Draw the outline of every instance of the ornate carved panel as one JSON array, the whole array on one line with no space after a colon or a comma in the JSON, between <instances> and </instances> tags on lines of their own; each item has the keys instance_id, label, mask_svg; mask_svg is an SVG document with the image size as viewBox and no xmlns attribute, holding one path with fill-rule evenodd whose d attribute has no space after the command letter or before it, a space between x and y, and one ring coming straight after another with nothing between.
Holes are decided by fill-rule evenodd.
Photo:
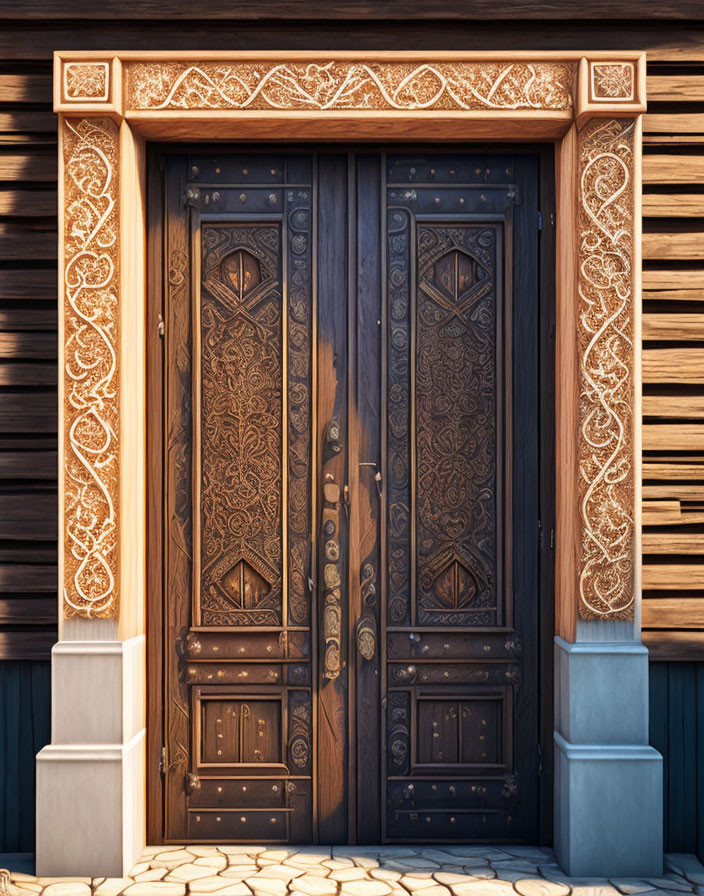
<instances>
[{"instance_id":1,"label":"ornate carved panel","mask_svg":"<svg viewBox=\"0 0 704 896\"><path fill-rule=\"evenodd\" d=\"M496 275L497 231L491 226L460 224L454 225L419 225L417 240L418 276L415 321L415 467L417 579L417 621L421 624L495 624L497 616L497 491L497 294Z\"/></svg>"},{"instance_id":2,"label":"ornate carved panel","mask_svg":"<svg viewBox=\"0 0 704 896\"><path fill-rule=\"evenodd\" d=\"M282 621L282 571L283 567L282 488L283 347L281 261L281 231L278 225L247 226L221 224L204 226L202 233L202 274L200 312L200 504L201 585L198 615L203 625L276 625Z\"/></svg>"},{"instance_id":3,"label":"ornate carved panel","mask_svg":"<svg viewBox=\"0 0 704 896\"><path fill-rule=\"evenodd\" d=\"M634 458L633 453L634 353L633 338L634 188L633 180L634 124L633 120L608 119L591 121L579 131L580 176L579 191L579 327L578 338L580 367L579 444L579 508L582 527L579 590L579 613L583 619L633 619Z\"/></svg>"},{"instance_id":4,"label":"ornate carved panel","mask_svg":"<svg viewBox=\"0 0 704 896\"><path fill-rule=\"evenodd\" d=\"M183 62L135 62L127 64L127 107L137 110L209 109L328 110L334 109L385 110L513 110L546 109L559 111L571 109L575 67L567 62L408 62L376 62L320 61L272 63L263 59L250 62L204 62L196 65Z\"/></svg>"},{"instance_id":5,"label":"ornate carved panel","mask_svg":"<svg viewBox=\"0 0 704 896\"><path fill-rule=\"evenodd\" d=\"M63 415L64 465L64 554L63 608L65 617L110 618L118 614L119 428L119 391L118 368L119 343L118 268L118 128L110 119L65 119L62 124L64 172L63 251L64 332L63 363L64 408Z\"/></svg>"}]
</instances>

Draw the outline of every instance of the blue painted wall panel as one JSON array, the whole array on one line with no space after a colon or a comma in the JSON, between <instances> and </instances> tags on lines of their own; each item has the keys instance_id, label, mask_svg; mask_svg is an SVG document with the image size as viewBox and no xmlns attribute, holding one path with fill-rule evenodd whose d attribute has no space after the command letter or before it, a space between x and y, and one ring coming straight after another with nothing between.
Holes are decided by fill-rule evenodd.
<instances>
[{"instance_id":1,"label":"blue painted wall panel","mask_svg":"<svg viewBox=\"0 0 704 896\"><path fill-rule=\"evenodd\" d=\"M0 666L0 853L35 852L35 757L37 752L50 741L50 661L1 661Z\"/></svg>"}]
</instances>

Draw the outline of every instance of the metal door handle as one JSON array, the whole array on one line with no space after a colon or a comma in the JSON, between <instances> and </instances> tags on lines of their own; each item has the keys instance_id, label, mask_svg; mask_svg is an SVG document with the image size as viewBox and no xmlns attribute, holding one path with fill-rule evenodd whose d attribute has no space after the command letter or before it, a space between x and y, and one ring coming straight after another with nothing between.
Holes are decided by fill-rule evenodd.
<instances>
[{"instance_id":1,"label":"metal door handle","mask_svg":"<svg viewBox=\"0 0 704 896\"><path fill-rule=\"evenodd\" d=\"M324 594L323 621L324 655L324 678L331 680L335 679L340 675L341 661L340 651L341 639L341 561L339 524L340 520L341 490L331 474L327 474L323 487L322 537L324 556L323 572Z\"/></svg>"}]
</instances>

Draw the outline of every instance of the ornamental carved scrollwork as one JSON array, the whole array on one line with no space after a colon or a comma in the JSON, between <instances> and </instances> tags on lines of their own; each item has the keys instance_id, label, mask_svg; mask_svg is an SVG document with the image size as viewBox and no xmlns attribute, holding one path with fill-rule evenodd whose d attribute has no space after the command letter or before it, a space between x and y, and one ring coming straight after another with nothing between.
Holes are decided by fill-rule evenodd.
<instances>
[{"instance_id":1,"label":"ornamental carved scrollwork","mask_svg":"<svg viewBox=\"0 0 704 896\"><path fill-rule=\"evenodd\" d=\"M568 110L572 105L574 64L565 62L416 62L402 61L364 62L330 60L325 62L271 62L253 61L191 64L184 62L136 62L127 64L127 106L135 110L189 110L210 109L320 111L336 109L359 110L527 110L531 109Z\"/></svg>"},{"instance_id":2,"label":"ornamental carved scrollwork","mask_svg":"<svg viewBox=\"0 0 704 896\"><path fill-rule=\"evenodd\" d=\"M63 119L64 197L63 236L64 339L63 356L64 413L63 418L64 463L64 617L109 618L117 615L118 606L119 414L118 356L119 352L118 303L118 126L110 119Z\"/></svg>"},{"instance_id":3,"label":"ornamental carved scrollwork","mask_svg":"<svg viewBox=\"0 0 704 896\"><path fill-rule=\"evenodd\" d=\"M579 588L579 608L582 619L633 619L634 459L633 453L634 353L633 337L634 191L634 120L599 119L588 122L579 132L579 310L578 337L580 376L579 423L579 508L582 528Z\"/></svg>"}]
</instances>

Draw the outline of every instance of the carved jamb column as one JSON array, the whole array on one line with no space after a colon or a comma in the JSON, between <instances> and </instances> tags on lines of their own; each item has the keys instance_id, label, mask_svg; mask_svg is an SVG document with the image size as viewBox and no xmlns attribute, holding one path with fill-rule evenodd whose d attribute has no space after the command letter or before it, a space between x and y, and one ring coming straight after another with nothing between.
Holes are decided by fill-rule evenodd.
<instances>
[{"instance_id":1,"label":"carved jamb column","mask_svg":"<svg viewBox=\"0 0 704 896\"><path fill-rule=\"evenodd\" d=\"M590 118L578 131L579 186L578 231L578 319L579 384L578 481L581 533L579 583L579 618L634 620L634 568L637 561L638 534L635 530L635 484L639 468L635 435L636 426L635 325L640 297L636 290L635 205L637 188L634 163L636 122L633 118Z\"/></svg>"},{"instance_id":2,"label":"carved jamb column","mask_svg":"<svg viewBox=\"0 0 704 896\"><path fill-rule=\"evenodd\" d=\"M578 434L579 567L578 612L582 620L634 620L639 583L640 543L640 420L639 341L640 335L640 119L632 114L634 104L643 111L643 72L632 62L584 60L581 67L577 143L578 183L577 235L577 343L579 371ZM623 103L624 116L617 113Z\"/></svg>"},{"instance_id":3,"label":"carved jamb column","mask_svg":"<svg viewBox=\"0 0 704 896\"><path fill-rule=\"evenodd\" d=\"M60 483L61 575L63 618L117 618L119 610L119 525L120 507L119 432L120 428L119 229L120 90L117 60L57 61L55 76L55 104L60 114L60 199L62 206L60 243L61 331L60 394L61 408Z\"/></svg>"}]
</instances>

